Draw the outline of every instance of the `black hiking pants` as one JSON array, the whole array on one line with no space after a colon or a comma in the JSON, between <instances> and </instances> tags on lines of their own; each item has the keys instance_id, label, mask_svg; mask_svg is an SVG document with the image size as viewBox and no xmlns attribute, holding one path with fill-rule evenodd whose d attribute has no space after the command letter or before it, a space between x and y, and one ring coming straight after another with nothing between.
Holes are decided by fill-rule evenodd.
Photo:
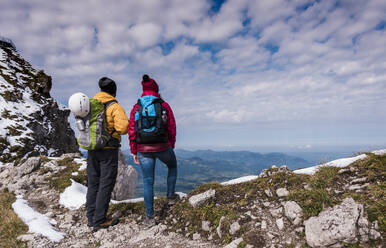
<instances>
[{"instance_id":1,"label":"black hiking pants","mask_svg":"<svg viewBox=\"0 0 386 248\"><path fill-rule=\"evenodd\" d=\"M101 150L88 151L87 164L88 187L86 199L87 218L90 225L95 226L106 221L106 214L109 207L112 192L116 181L118 165L118 149L103 149Z\"/></svg>"}]
</instances>

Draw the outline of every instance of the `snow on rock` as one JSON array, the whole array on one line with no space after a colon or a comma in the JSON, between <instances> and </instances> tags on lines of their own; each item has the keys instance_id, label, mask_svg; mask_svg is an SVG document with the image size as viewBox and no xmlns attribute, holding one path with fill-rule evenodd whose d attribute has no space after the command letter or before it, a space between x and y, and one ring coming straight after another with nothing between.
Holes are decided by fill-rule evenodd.
<instances>
[{"instance_id":1,"label":"snow on rock","mask_svg":"<svg viewBox=\"0 0 386 248\"><path fill-rule=\"evenodd\" d=\"M74 134L68 122L69 110L61 110L58 106L58 102L50 96L50 92L52 85L52 78L41 71L36 70L26 61L20 56L16 50L9 47L0 46L0 148L2 151L0 154L0 161L4 163L8 163L28 157L41 155L58 156L64 153L77 152L78 148Z\"/></svg>"},{"instance_id":2,"label":"snow on rock","mask_svg":"<svg viewBox=\"0 0 386 248\"><path fill-rule=\"evenodd\" d=\"M76 182L71 179L71 186L67 187L64 192L60 194L60 196L59 203L65 207L71 210L75 210L80 208L82 205L86 203L86 199L87 187L81 184Z\"/></svg>"},{"instance_id":3,"label":"snow on rock","mask_svg":"<svg viewBox=\"0 0 386 248\"><path fill-rule=\"evenodd\" d=\"M180 199L184 198L188 195L186 193L180 192L175 192L178 196L179 194Z\"/></svg>"},{"instance_id":4,"label":"snow on rock","mask_svg":"<svg viewBox=\"0 0 386 248\"><path fill-rule=\"evenodd\" d=\"M75 162L82 165L80 166L79 171L82 171L86 169L87 167L87 160L84 158L75 158L74 161Z\"/></svg>"},{"instance_id":5,"label":"snow on rock","mask_svg":"<svg viewBox=\"0 0 386 248\"><path fill-rule=\"evenodd\" d=\"M327 163L314 166L306 168L295 170L294 173L301 174L306 174L311 175L315 173L321 167L323 166L346 167L355 161L367 158L367 156L366 154L362 154L355 157L338 159Z\"/></svg>"},{"instance_id":6,"label":"snow on rock","mask_svg":"<svg viewBox=\"0 0 386 248\"><path fill-rule=\"evenodd\" d=\"M29 206L27 201L21 198L21 196L17 196L17 199L12 205L14 211L19 217L29 228L29 232L41 234L49 239L54 242L59 242L65 237L65 233L60 232L56 231L52 226L56 224L55 220L51 219L44 215L37 212Z\"/></svg>"},{"instance_id":7,"label":"snow on rock","mask_svg":"<svg viewBox=\"0 0 386 248\"><path fill-rule=\"evenodd\" d=\"M241 183L251 181L258 178L258 176L256 175L248 175L250 176L246 176L234 179L227 181L221 183L221 185L232 185Z\"/></svg>"}]
</instances>

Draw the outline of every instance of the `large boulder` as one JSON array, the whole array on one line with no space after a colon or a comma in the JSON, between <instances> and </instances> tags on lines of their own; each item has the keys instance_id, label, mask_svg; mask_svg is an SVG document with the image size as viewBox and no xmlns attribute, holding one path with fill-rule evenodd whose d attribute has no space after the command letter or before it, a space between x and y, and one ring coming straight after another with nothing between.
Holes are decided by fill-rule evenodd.
<instances>
[{"instance_id":1,"label":"large boulder","mask_svg":"<svg viewBox=\"0 0 386 248\"><path fill-rule=\"evenodd\" d=\"M39 157L30 157L20 166L18 170L19 174L18 176L20 177L31 173L36 170L39 169L41 161L41 158Z\"/></svg>"},{"instance_id":2,"label":"large boulder","mask_svg":"<svg viewBox=\"0 0 386 248\"><path fill-rule=\"evenodd\" d=\"M345 243L353 244L362 241L367 242L371 236L370 233L369 223L365 216L363 205L357 203L351 198L346 198L341 204L323 211L316 217L312 217L305 221L305 231L307 244L312 247L325 247L329 246L334 247L343 247Z\"/></svg>"},{"instance_id":3,"label":"large boulder","mask_svg":"<svg viewBox=\"0 0 386 248\"><path fill-rule=\"evenodd\" d=\"M129 199L133 197L136 186L137 177L138 175L136 171L132 166L127 164L124 156L121 151L119 151L118 172L117 176L117 180L112 194L112 199L115 200L119 201Z\"/></svg>"}]
</instances>

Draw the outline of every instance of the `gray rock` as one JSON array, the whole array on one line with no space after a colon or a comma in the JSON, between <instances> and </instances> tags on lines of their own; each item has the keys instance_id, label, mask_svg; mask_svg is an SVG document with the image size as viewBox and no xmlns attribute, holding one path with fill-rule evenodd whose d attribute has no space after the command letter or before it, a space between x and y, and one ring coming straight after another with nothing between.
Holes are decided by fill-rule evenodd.
<instances>
[{"instance_id":1,"label":"gray rock","mask_svg":"<svg viewBox=\"0 0 386 248\"><path fill-rule=\"evenodd\" d=\"M80 158L82 157L80 153L78 152L74 152L76 153L66 153L61 155L60 158L62 159L69 158L73 159L76 158Z\"/></svg>"},{"instance_id":2,"label":"gray rock","mask_svg":"<svg viewBox=\"0 0 386 248\"><path fill-rule=\"evenodd\" d=\"M303 215L302 209L296 202L292 201L288 201L283 204L284 205L284 209L285 215L291 222L293 222L296 220L294 219L301 218Z\"/></svg>"},{"instance_id":3,"label":"gray rock","mask_svg":"<svg viewBox=\"0 0 386 248\"><path fill-rule=\"evenodd\" d=\"M267 228L267 223L264 219L261 223L261 229L263 229L263 230Z\"/></svg>"},{"instance_id":4,"label":"gray rock","mask_svg":"<svg viewBox=\"0 0 386 248\"><path fill-rule=\"evenodd\" d=\"M233 235L240 230L241 227L240 226L238 222L237 221L235 222L230 225L229 233L232 235Z\"/></svg>"},{"instance_id":5,"label":"gray rock","mask_svg":"<svg viewBox=\"0 0 386 248\"><path fill-rule=\"evenodd\" d=\"M276 193L278 197L285 197L289 195L289 191L285 188L280 188L276 190Z\"/></svg>"},{"instance_id":6,"label":"gray rock","mask_svg":"<svg viewBox=\"0 0 386 248\"><path fill-rule=\"evenodd\" d=\"M223 222L225 219L225 218L223 215L220 219L218 227L216 229L217 235L218 233L219 238L222 238L222 228Z\"/></svg>"},{"instance_id":7,"label":"gray rock","mask_svg":"<svg viewBox=\"0 0 386 248\"><path fill-rule=\"evenodd\" d=\"M240 243L243 242L243 238L239 238L233 241L229 244L223 247L224 248L237 248Z\"/></svg>"},{"instance_id":8,"label":"gray rock","mask_svg":"<svg viewBox=\"0 0 386 248\"><path fill-rule=\"evenodd\" d=\"M269 210L272 216L274 217L278 217L282 216L282 207L275 209L273 209Z\"/></svg>"},{"instance_id":9,"label":"gray rock","mask_svg":"<svg viewBox=\"0 0 386 248\"><path fill-rule=\"evenodd\" d=\"M302 218L300 217L296 217L294 221L293 222L294 225L297 226L302 223Z\"/></svg>"},{"instance_id":10,"label":"gray rock","mask_svg":"<svg viewBox=\"0 0 386 248\"><path fill-rule=\"evenodd\" d=\"M276 220L276 224L279 230L283 230L284 228L284 223L283 218L278 219Z\"/></svg>"},{"instance_id":11,"label":"gray rock","mask_svg":"<svg viewBox=\"0 0 386 248\"><path fill-rule=\"evenodd\" d=\"M115 200L119 201L129 199L133 197L136 186L137 177L138 175L136 171L131 165L127 165L125 158L121 151L119 151L118 171L116 184L112 193L112 199Z\"/></svg>"},{"instance_id":12,"label":"gray rock","mask_svg":"<svg viewBox=\"0 0 386 248\"><path fill-rule=\"evenodd\" d=\"M53 160L52 160L48 162L43 164L42 167L47 169L51 170L56 173L57 172L61 169L60 168L58 165L57 161Z\"/></svg>"},{"instance_id":13,"label":"gray rock","mask_svg":"<svg viewBox=\"0 0 386 248\"><path fill-rule=\"evenodd\" d=\"M361 177L363 178L358 178L351 181L350 183L352 184L363 183L367 181L367 178L365 177Z\"/></svg>"},{"instance_id":14,"label":"gray rock","mask_svg":"<svg viewBox=\"0 0 386 248\"><path fill-rule=\"evenodd\" d=\"M211 227L211 222L209 221L202 221L202 230L208 232L212 229L211 228L210 225Z\"/></svg>"},{"instance_id":15,"label":"gray rock","mask_svg":"<svg viewBox=\"0 0 386 248\"><path fill-rule=\"evenodd\" d=\"M40 165L40 161L41 161L40 157L30 157L32 158L28 158L18 169L18 176L21 177L25 175L29 174L38 169L39 169Z\"/></svg>"},{"instance_id":16,"label":"gray rock","mask_svg":"<svg viewBox=\"0 0 386 248\"><path fill-rule=\"evenodd\" d=\"M194 233L192 237L193 240L197 240L201 239L201 235L198 233Z\"/></svg>"},{"instance_id":17,"label":"gray rock","mask_svg":"<svg viewBox=\"0 0 386 248\"><path fill-rule=\"evenodd\" d=\"M5 166L3 167L0 167L1 168L2 168L2 170L0 174L0 179L5 179L9 177L11 170L10 168L6 168Z\"/></svg>"},{"instance_id":18,"label":"gray rock","mask_svg":"<svg viewBox=\"0 0 386 248\"><path fill-rule=\"evenodd\" d=\"M265 196L272 197L273 195L270 189L267 189L263 192L267 195Z\"/></svg>"},{"instance_id":19,"label":"gray rock","mask_svg":"<svg viewBox=\"0 0 386 248\"><path fill-rule=\"evenodd\" d=\"M18 235L17 239L24 242L28 242L34 240L34 235L32 234L27 234L19 236Z\"/></svg>"},{"instance_id":20,"label":"gray rock","mask_svg":"<svg viewBox=\"0 0 386 248\"><path fill-rule=\"evenodd\" d=\"M209 189L203 193L191 196L189 199L189 202L191 206L195 208L196 207L202 204L209 199L215 196L215 190L213 189Z\"/></svg>"},{"instance_id":21,"label":"gray rock","mask_svg":"<svg viewBox=\"0 0 386 248\"><path fill-rule=\"evenodd\" d=\"M381 234L375 230L373 229L371 229L369 234L369 238L372 240L376 240L380 238L381 238Z\"/></svg>"},{"instance_id":22,"label":"gray rock","mask_svg":"<svg viewBox=\"0 0 386 248\"><path fill-rule=\"evenodd\" d=\"M348 189L352 191L356 190L360 190L366 188L371 184L368 183L366 183L362 185L355 184L350 186Z\"/></svg>"},{"instance_id":23,"label":"gray rock","mask_svg":"<svg viewBox=\"0 0 386 248\"><path fill-rule=\"evenodd\" d=\"M368 222L364 215L364 209L362 204L358 204L351 198L346 198L341 204L331 208L329 208L321 212L318 217L312 217L305 221L305 231L307 244L313 247L338 246L343 246L345 242L350 244L368 240L370 229L369 231Z\"/></svg>"}]
</instances>

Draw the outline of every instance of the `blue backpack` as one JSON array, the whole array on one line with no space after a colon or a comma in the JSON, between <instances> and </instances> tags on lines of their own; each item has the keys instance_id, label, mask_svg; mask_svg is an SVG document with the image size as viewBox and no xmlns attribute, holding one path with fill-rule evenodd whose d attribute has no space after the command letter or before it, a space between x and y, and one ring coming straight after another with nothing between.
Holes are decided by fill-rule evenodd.
<instances>
[{"instance_id":1,"label":"blue backpack","mask_svg":"<svg viewBox=\"0 0 386 248\"><path fill-rule=\"evenodd\" d=\"M138 101L138 109L135 115L136 143L141 144L149 144L166 143L168 142L167 129L167 116L166 109L162 105L163 101L161 98L150 95L141 97Z\"/></svg>"}]
</instances>

